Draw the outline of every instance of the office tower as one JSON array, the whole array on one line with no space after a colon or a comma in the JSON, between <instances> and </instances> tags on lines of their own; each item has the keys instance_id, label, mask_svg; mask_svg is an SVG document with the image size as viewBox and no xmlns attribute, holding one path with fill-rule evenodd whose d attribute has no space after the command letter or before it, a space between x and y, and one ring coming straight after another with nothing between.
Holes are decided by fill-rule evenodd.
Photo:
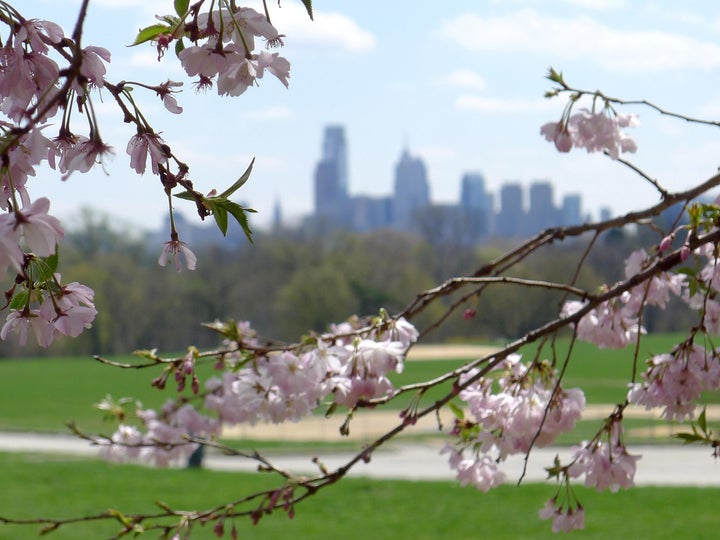
<instances>
[{"instance_id":1,"label":"office tower","mask_svg":"<svg viewBox=\"0 0 720 540\"><path fill-rule=\"evenodd\" d=\"M525 232L528 234L534 234L559 224L558 213L553 201L553 186L548 182L544 181L542 182L538 181L531 184L529 190L529 206L527 224L528 228Z\"/></svg>"},{"instance_id":2,"label":"office tower","mask_svg":"<svg viewBox=\"0 0 720 540\"><path fill-rule=\"evenodd\" d=\"M511 238L522 236L525 232L524 224L526 218L523 206L523 189L519 183L506 183L501 187L500 196L500 210L497 217L495 234L500 237Z\"/></svg>"},{"instance_id":3,"label":"office tower","mask_svg":"<svg viewBox=\"0 0 720 540\"><path fill-rule=\"evenodd\" d=\"M482 174L478 172L468 172L463 175L461 182L461 190L460 203L467 232L468 240L473 243L491 234L493 223L493 200L492 195L487 192L485 186L485 180Z\"/></svg>"},{"instance_id":4,"label":"office tower","mask_svg":"<svg viewBox=\"0 0 720 540\"><path fill-rule=\"evenodd\" d=\"M563 199L561 213L561 225L566 226L582 224L583 220L581 206L581 196L576 194L563 196Z\"/></svg>"},{"instance_id":5,"label":"office tower","mask_svg":"<svg viewBox=\"0 0 720 540\"><path fill-rule=\"evenodd\" d=\"M430 204L430 196L426 168L421 159L412 157L406 148L395 168L395 183L393 205L393 223L398 229L410 231L415 229L415 224L420 217L419 213Z\"/></svg>"},{"instance_id":6,"label":"office tower","mask_svg":"<svg viewBox=\"0 0 720 540\"><path fill-rule=\"evenodd\" d=\"M347 211L348 203L348 168L347 145L343 126L326 126L324 133L322 148L322 157L317 165L315 173L315 214L321 221L339 225L346 225L349 216Z\"/></svg>"}]
</instances>

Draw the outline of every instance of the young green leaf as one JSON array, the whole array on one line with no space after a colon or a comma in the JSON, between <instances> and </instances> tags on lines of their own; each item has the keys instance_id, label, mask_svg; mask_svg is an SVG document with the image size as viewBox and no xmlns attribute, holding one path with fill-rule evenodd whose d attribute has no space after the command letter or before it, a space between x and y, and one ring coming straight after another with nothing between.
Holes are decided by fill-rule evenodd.
<instances>
[{"instance_id":1,"label":"young green leaf","mask_svg":"<svg viewBox=\"0 0 720 540\"><path fill-rule=\"evenodd\" d=\"M9 308L19 310L23 309L26 305L28 301L29 294L27 290L22 290L22 291L14 295L10 303Z\"/></svg>"},{"instance_id":2,"label":"young green leaf","mask_svg":"<svg viewBox=\"0 0 720 540\"><path fill-rule=\"evenodd\" d=\"M150 41L154 39L159 35L165 33L171 32L172 28L168 26L160 24L155 24L140 30L134 42L129 46L134 46Z\"/></svg>"},{"instance_id":3,"label":"young green leaf","mask_svg":"<svg viewBox=\"0 0 720 540\"><path fill-rule=\"evenodd\" d=\"M218 203L213 205L212 212L218 227L225 237L227 233L228 223L228 218L227 211L222 205Z\"/></svg>"},{"instance_id":4,"label":"young green leaf","mask_svg":"<svg viewBox=\"0 0 720 540\"><path fill-rule=\"evenodd\" d=\"M252 209L247 209L231 201L226 201L228 202L224 205L227 211L231 213L243 230L248 240L253 244L252 234L247 217L247 212L256 212Z\"/></svg>"},{"instance_id":5,"label":"young green leaf","mask_svg":"<svg viewBox=\"0 0 720 540\"><path fill-rule=\"evenodd\" d=\"M451 400L448 404L449 407L458 420L464 420L464 413L463 409L454 402L452 401Z\"/></svg>"},{"instance_id":6,"label":"young green leaf","mask_svg":"<svg viewBox=\"0 0 720 540\"><path fill-rule=\"evenodd\" d=\"M184 40L180 39L178 41L177 39L175 46L175 50L176 56L179 56L180 52L182 52L185 48Z\"/></svg>"},{"instance_id":7,"label":"young green leaf","mask_svg":"<svg viewBox=\"0 0 720 540\"><path fill-rule=\"evenodd\" d=\"M301 0L304 5L311 20L314 20L313 17L312 0Z\"/></svg>"},{"instance_id":8,"label":"young green leaf","mask_svg":"<svg viewBox=\"0 0 720 540\"><path fill-rule=\"evenodd\" d=\"M176 13L180 16L184 16L187 12L189 8L189 0L174 0L174 8Z\"/></svg>"},{"instance_id":9,"label":"young green leaf","mask_svg":"<svg viewBox=\"0 0 720 540\"><path fill-rule=\"evenodd\" d=\"M697 420L697 423L703 433L707 434L706 408L705 406L702 411Z\"/></svg>"},{"instance_id":10,"label":"young green leaf","mask_svg":"<svg viewBox=\"0 0 720 540\"><path fill-rule=\"evenodd\" d=\"M174 195L175 197L186 200L194 201L195 197L193 193L189 191L185 191Z\"/></svg>"},{"instance_id":11,"label":"young green leaf","mask_svg":"<svg viewBox=\"0 0 720 540\"><path fill-rule=\"evenodd\" d=\"M240 178L231 186L219 195L219 197L224 198L228 198L243 185L247 182L251 173L254 163L254 157L246 170Z\"/></svg>"}]
</instances>

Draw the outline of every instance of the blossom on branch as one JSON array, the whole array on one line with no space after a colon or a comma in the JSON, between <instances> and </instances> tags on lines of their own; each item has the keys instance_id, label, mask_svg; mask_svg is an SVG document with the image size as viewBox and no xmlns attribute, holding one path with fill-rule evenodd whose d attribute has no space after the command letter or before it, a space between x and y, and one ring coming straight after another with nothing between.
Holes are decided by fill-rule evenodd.
<instances>
[{"instance_id":1,"label":"blossom on branch","mask_svg":"<svg viewBox=\"0 0 720 540\"><path fill-rule=\"evenodd\" d=\"M637 149L637 144L620 129L638 125L637 115L610 114L604 110L600 112L592 112L586 109L580 109L580 111L559 122L551 122L544 124L539 131L547 140L553 142L560 152L568 152L572 147L583 148L588 152L601 152L605 151L614 159L618 159L620 153L634 153Z\"/></svg>"},{"instance_id":2,"label":"blossom on branch","mask_svg":"<svg viewBox=\"0 0 720 540\"><path fill-rule=\"evenodd\" d=\"M173 240L166 242L163 250L158 260L158 264L163 267L167 265L168 261L172 262L174 260L176 268L179 273L182 270L181 255L184 260L186 268L189 270L195 270L196 266L197 258L193 252L189 249L185 243L178 240Z\"/></svg>"}]
</instances>

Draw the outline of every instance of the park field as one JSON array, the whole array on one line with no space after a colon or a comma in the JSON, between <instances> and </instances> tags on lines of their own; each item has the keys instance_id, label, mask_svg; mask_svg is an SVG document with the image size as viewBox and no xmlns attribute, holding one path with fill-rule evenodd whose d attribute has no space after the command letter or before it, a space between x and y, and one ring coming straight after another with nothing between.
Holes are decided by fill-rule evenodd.
<instances>
[{"instance_id":1,"label":"park field","mask_svg":"<svg viewBox=\"0 0 720 540\"><path fill-rule=\"evenodd\" d=\"M112 426L103 421L102 414L92 406L109 393L115 398L130 397L139 400L147 407L157 407L176 394L173 383L169 382L166 390L160 391L150 386L150 382L161 370L154 368L139 370L121 369L102 364L89 357L82 358L7 359L0 361L0 380L2 384L0 395L0 430L64 431L66 422L74 421L88 431L113 431ZM632 372L632 350L600 350L586 343L576 343L565 377L565 388L580 387L585 391L588 404L612 404L624 399ZM431 379L463 363L461 359L438 359L434 360L408 361L402 373L392 375L394 384L399 385ZM641 358L670 349L681 337L677 335L653 335L643 339ZM450 387L449 383L426 393L422 403L428 403L446 394ZM407 406L413 396L405 393L389 405L397 410ZM559 361L563 361L568 345L567 340L560 340L555 347ZM211 376L212 370L209 365L200 370L201 379ZM720 402L718 395L708 395L708 402ZM524 354L529 360L534 354L534 349L530 348ZM128 357L115 360L128 361Z\"/></svg>"},{"instance_id":2,"label":"park field","mask_svg":"<svg viewBox=\"0 0 720 540\"><path fill-rule=\"evenodd\" d=\"M505 485L486 494L451 482L380 481L350 478L344 480L300 504L292 521L283 512L267 516L254 528L246 518L236 520L239 538L288 539L340 538L344 540L451 539L557 539L548 521L538 520L537 512L554 493L554 485L531 484L520 486ZM30 518L39 516L57 518L93 514L108 508L120 509L126 513L155 511L154 501L162 501L177 509L208 508L259 490L279 486L276 478L260 474L246 474L183 469L165 470L56 457L0 453L0 467L3 471L3 502L0 506L0 517ZM586 529L572 533L572 538L580 540L614 538L668 540L681 538L706 539L716 538L720 520L715 498L720 496L720 489L698 488L658 488L642 487L616 493L599 493L583 488L576 489L586 512ZM61 528L45 537L52 540L112 538L119 531L119 524L114 521L84 523ZM19 540L37 538L38 526L0 525L0 538ZM193 540L217 538L210 526L195 528L190 536ZM157 532L150 532L141 538L158 538ZM224 537L229 538L229 522Z\"/></svg>"}]
</instances>

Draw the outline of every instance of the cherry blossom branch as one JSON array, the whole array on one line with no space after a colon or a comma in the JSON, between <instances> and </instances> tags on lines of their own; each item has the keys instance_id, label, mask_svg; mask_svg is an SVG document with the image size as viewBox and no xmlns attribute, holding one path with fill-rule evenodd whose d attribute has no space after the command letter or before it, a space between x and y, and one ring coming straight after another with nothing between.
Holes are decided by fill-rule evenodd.
<instances>
[{"instance_id":1,"label":"cherry blossom branch","mask_svg":"<svg viewBox=\"0 0 720 540\"><path fill-rule=\"evenodd\" d=\"M608 103L623 105L640 105L645 106L657 112L662 115L685 121L691 123L720 127L720 122L708 120L670 111L661 107L650 101L644 99L638 100L632 100L622 99L606 95L599 90L589 90L576 88L566 83L563 78L562 73L550 68L547 78L561 86L547 93L545 97L553 97L562 93L571 93L573 101L577 101L582 95L593 96L602 100Z\"/></svg>"}]
</instances>

